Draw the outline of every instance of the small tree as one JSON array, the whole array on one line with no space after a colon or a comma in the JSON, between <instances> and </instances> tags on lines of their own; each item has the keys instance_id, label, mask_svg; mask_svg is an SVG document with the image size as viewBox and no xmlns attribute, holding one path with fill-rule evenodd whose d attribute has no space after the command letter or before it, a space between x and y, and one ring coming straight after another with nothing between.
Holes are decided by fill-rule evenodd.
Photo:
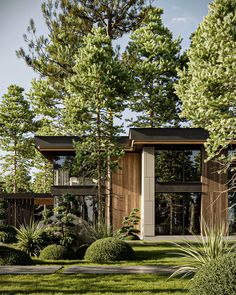
<instances>
[{"instance_id":1,"label":"small tree","mask_svg":"<svg viewBox=\"0 0 236 295\"><path fill-rule=\"evenodd\" d=\"M9 192L29 191L30 185L29 167L33 152L33 146L31 140L32 132L35 131L36 126L34 122L34 115L30 108L28 101L24 98L23 93L24 89L16 85L10 85L8 91L3 97L0 106L0 141L2 152L1 158L2 162L2 169L5 180L2 188Z\"/></svg>"}]
</instances>

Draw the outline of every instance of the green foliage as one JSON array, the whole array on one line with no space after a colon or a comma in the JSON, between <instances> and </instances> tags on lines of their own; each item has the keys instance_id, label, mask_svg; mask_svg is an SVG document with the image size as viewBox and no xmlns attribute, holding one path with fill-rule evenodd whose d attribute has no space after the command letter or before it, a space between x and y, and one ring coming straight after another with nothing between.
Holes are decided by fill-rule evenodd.
<instances>
[{"instance_id":1,"label":"green foliage","mask_svg":"<svg viewBox=\"0 0 236 295\"><path fill-rule=\"evenodd\" d=\"M221 149L227 147L236 136L236 116L235 83L236 70L235 57L236 29L235 25L236 21L236 4L235 0L214 0L209 6L209 12L192 36L190 48L187 53L189 60L187 64L187 68L180 72L180 78L179 82L176 86L176 92L182 102L183 106L182 116L186 117L191 122L194 127L201 127L209 131L209 138L207 142L206 148L209 158L213 158L220 153Z\"/></svg>"},{"instance_id":2,"label":"green foliage","mask_svg":"<svg viewBox=\"0 0 236 295\"><path fill-rule=\"evenodd\" d=\"M208 264L198 271L193 280L190 289L190 294L193 295L231 295L236 294L236 254L228 254L213 260Z\"/></svg>"},{"instance_id":3,"label":"green foliage","mask_svg":"<svg viewBox=\"0 0 236 295\"><path fill-rule=\"evenodd\" d=\"M137 236L140 232L141 231L137 228L140 224L140 217L137 212L141 211L137 208L134 208L131 212L129 216L126 216L124 217L122 222L123 226L118 230L117 234L122 238L132 239L137 239L138 241L139 237Z\"/></svg>"},{"instance_id":4,"label":"green foliage","mask_svg":"<svg viewBox=\"0 0 236 295\"><path fill-rule=\"evenodd\" d=\"M114 118L119 119L126 106L125 101L132 88L132 81L125 65L118 58L114 52L110 38L105 33L102 29L94 30L83 39L83 44L78 51L73 69L75 73L67 82L67 90L69 94L65 100L65 116L68 129L81 136L82 140L75 144L76 150L76 159L78 166L90 172L90 175L97 180L98 190L98 212L99 222L103 223L104 198L102 186L106 179L107 166L110 170L117 166L118 158L123 154L117 140L117 136L121 130L121 124L114 125Z\"/></svg>"},{"instance_id":5,"label":"green foliage","mask_svg":"<svg viewBox=\"0 0 236 295\"><path fill-rule=\"evenodd\" d=\"M8 265L28 265L32 264L32 261L29 255L23 251L9 247L1 245L0 246L0 264L1 266Z\"/></svg>"},{"instance_id":6,"label":"green foliage","mask_svg":"<svg viewBox=\"0 0 236 295\"><path fill-rule=\"evenodd\" d=\"M2 162L1 166L3 173L4 184L3 185L3 190L16 193L16 192L29 191L30 185L29 165L33 154L33 147L31 140L32 132L36 130L36 126L34 122L34 115L30 108L28 101L24 98L23 93L24 89L16 85L12 85L8 87L8 92L4 94L0 105L0 142L3 153L0 158Z\"/></svg>"},{"instance_id":7,"label":"green foliage","mask_svg":"<svg viewBox=\"0 0 236 295\"><path fill-rule=\"evenodd\" d=\"M126 243L125 242L118 239L113 238L109 238L101 239L96 241L92 244L90 245L85 254L85 260L87 260L93 262L105 262L114 261L131 260L135 258L135 254L132 248Z\"/></svg>"},{"instance_id":8,"label":"green foliage","mask_svg":"<svg viewBox=\"0 0 236 295\"><path fill-rule=\"evenodd\" d=\"M49 245L43 249L41 250L39 258L43 260L60 260L73 259L74 257L74 253L73 253L66 248L65 246L53 244L54 245Z\"/></svg>"},{"instance_id":9,"label":"green foliage","mask_svg":"<svg viewBox=\"0 0 236 295\"><path fill-rule=\"evenodd\" d=\"M33 177L33 181L31 185L31 188L33 192L38 193L50 193L51 191L51 187L53 184L53 170L52 163L47 160L44 156L35 149L35 155L33 161L33 165L36 170L37 171L32 173Z\"/></svg>"},{"instance_id":10,"label":"green foliage","mask_svg":"<svg viewBox=\"0 0 236 295\"><path fill-rule=\"evenodd\" d=\"M17 234L16 230L13 226L5 225L0 225L0 242L5 243L13 243L17 242L16 235Z\"/></svg>"},{"instance_id":11,"label":"green foliage","mask_svg":"<svg viewBox=\"0 0 236 295\"><path fill-rule=\"evenodd\" d=\"M42 238L43 234L43 229L40 223L39 223L32 220L28 223L30 224L24 225L25 224L20 225L19 229L16 229L17 233L17 240L18 240L17 244L19 248L27 253L31 256L35 256L39 254L40 249L42 246L43 242Z\"/></svg>"},{"instance_id":12,"label":"green foliage","mask_svg":"<svg viewBox=\"0 0 236 295\"><path fill-rule=\"evenodd\" d=\"M233 252L235 252L236 248L235 244L231 245L225 236L226 232L225 225L220 228L213 229L209 227L204 223L203 228L204 236L202 232L201 238L196 238L197 242L196 244L192 244L187 242L183 245L175 244L178 250L178 254L186 258L190 258L194 259L188 264L180 267L172 276L181 275L185 276L196 272L207 264L211 261L224 255Z\"/></svg>"},{"instance_id":13,"label":"green foliage","mask_svg":"<svg viewBox=\"0 0 236 295\"><path fill-rule=\"evenodd\" d=\"M128 64L132 72L136 82L135 87L135 91L132 97L130 105L130 109L138 113L137 119L131 121L131 126L140 127L153 127L178 126L179 120L178 114L180 110L179 100L174 91L173 85L177 78L177 67L180 67L183 61L180 55L180 39L173 40L172 33L163 25L161 17L163 12L160 8L148 7L142 11L142 20L139 27L131 34L131 40L125 53L124 58Z\"/></svg>"}]
</instances>

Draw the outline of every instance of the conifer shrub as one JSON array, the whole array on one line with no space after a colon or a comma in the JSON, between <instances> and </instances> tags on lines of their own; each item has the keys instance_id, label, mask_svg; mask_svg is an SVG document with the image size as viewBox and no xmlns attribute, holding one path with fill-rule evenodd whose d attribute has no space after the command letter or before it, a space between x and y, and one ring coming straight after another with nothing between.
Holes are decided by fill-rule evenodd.
<instances>
[{"instance_id":1,"label":"conifer shrub","mask_svg":"<svg viewBox=\"0 0 236 295\"><path fill-rule=\"evenodd\" d=\"M131 260L135 258L135 254L133 250L130 245L129 245L123 241L118 239L109 237L110 238L106 238L98 240L91 244L87 250L85 254L85 260L87 260L93 262L105 262L114 261Z\"/></svg>"},{"instance_id":2,"label":"conifer shrub","mask_svg":"<svg viewBox=\"0 0 236 295\"><path fill-rule=\"evenodd\" d=\"M39 258L43 260L66 260L73 259L74 257L74 253L73 251L69 251L65 246L53 244L52 245L48 245L48 246L41 250Z\"/></svg>"},{"instance_id":3,"label":"conifer shrub","mask_svg":"<svg viewBox=\"0 0 236 295\"><path fill-rule=\"evenodd\" d=\"M5 265L30 265L32 264L32 260L30 256L25 252L14 248L1 245L0 248L0 265L4 266Z\"/></svg>"},{"instance_id":4,"label":"conifer shrub","mask_svg":"<svg viewBox=\"0 0 236 295\"><path fill-rule=\"evenodd\" d=\"M193 279L190 289L190 294L193 295L231 295L236 294L236 254L231 253L218 258L211 261L199 270Z\"/></svg>"}]
</instances>

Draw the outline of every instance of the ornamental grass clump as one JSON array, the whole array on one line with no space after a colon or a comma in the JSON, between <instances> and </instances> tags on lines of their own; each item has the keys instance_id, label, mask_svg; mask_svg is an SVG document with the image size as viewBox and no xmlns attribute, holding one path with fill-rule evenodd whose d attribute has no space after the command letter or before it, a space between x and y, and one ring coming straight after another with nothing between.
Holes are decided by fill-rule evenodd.
<instances>
[{"instance_id":1,"label":"ornamental grass clump","mask_svg":"<svg viewBox=\"0 0 236 295\"><path fill-rule=\"evenodd\" d=\"M212 229L206 225L205 221L203 224L203 231L205 234L204 236L202 233L200 238L196 238L196 243L190 243L186 242L182 245L175 243L173 244L177 247L178 251L176 254L183 256L187 259L191 258L191 262L187 263L186 265L182 266L175 271L171 276L172 277L178 275L186 276L194 274L200 269L208 263L213 260L226 254L236 252L236 244L230 244L227 239L226 232L227 232L225 226L222 225L219 229Z\"/></svg>"},{"instance_id":2,"label":"ornamental grass clump","mask_svg":"<svg viewBox=\"0 0 236 295\"><path fill-rule=\"evenodd\" d=\"M36 256L38 255L43 243L43 238L42 240L43 234L43 229L40 223L31 220L28 225L22 224L19 229L16 229L17 233L17 240L18 240L17 244L19 248L27 253L31 256Z\"/></svg>"},{"instance_id":3,"label":"ornamental grass clump","mask_svg":"<svg viewBox=\"0 0 236 295\"><path fill-rule=\"evenodd\" d=\"M236 295L236 254L230 253L218 258L211 261L199 270L192 281L190 288L190 295Z\"/></svg>"},{"instance_id":4,"label":"ornamental grass clump","mask_svg":"<svg viewBox=\"0 0 236 295\"><path fill-rule=\"evenodd\" d=\"M85 260L87 260L93 262L107 262L114 261L131 260L135 258L135 254L133 250L130 245L129 245L125 242L116 238L105 238L96 241L90 245L85 254Z\"/></svg>"}]
</instances>

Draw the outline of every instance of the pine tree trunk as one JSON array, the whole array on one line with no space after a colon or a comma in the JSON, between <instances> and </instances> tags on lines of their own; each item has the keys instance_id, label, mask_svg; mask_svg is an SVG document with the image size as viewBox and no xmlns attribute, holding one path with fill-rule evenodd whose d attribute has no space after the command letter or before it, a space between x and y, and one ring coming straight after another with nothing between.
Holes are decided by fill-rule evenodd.
<instances>
[{"instance_id":1,"label":"pine tree trunk","mask_svg":"<svg viewBox=\"0 0 236 295\"><path fill-rule=\"evenodd\" d=\"M98 155L97 166L97 188L98 206L98 223L100 226L103 222L103 209L102 190L102 172L101 153L101 125L100 110L101 109L97 108L97 119L96 121L97 125L97 129L96 146Z\"/></svg>"},{"instance_id":2,"label":"pine tree trunk","mask_svg":"<svg viewBox=\"0 0 236 295\"><path fill-rule=\"evenodd\" d=\"M16 143L16 138L14 141L14 158L13 162L14 160L13 165L13 193L16 193L17 191L17 183L16 179L17 163L16 156L17 158Z\"/></svg>"}]
</instances>

